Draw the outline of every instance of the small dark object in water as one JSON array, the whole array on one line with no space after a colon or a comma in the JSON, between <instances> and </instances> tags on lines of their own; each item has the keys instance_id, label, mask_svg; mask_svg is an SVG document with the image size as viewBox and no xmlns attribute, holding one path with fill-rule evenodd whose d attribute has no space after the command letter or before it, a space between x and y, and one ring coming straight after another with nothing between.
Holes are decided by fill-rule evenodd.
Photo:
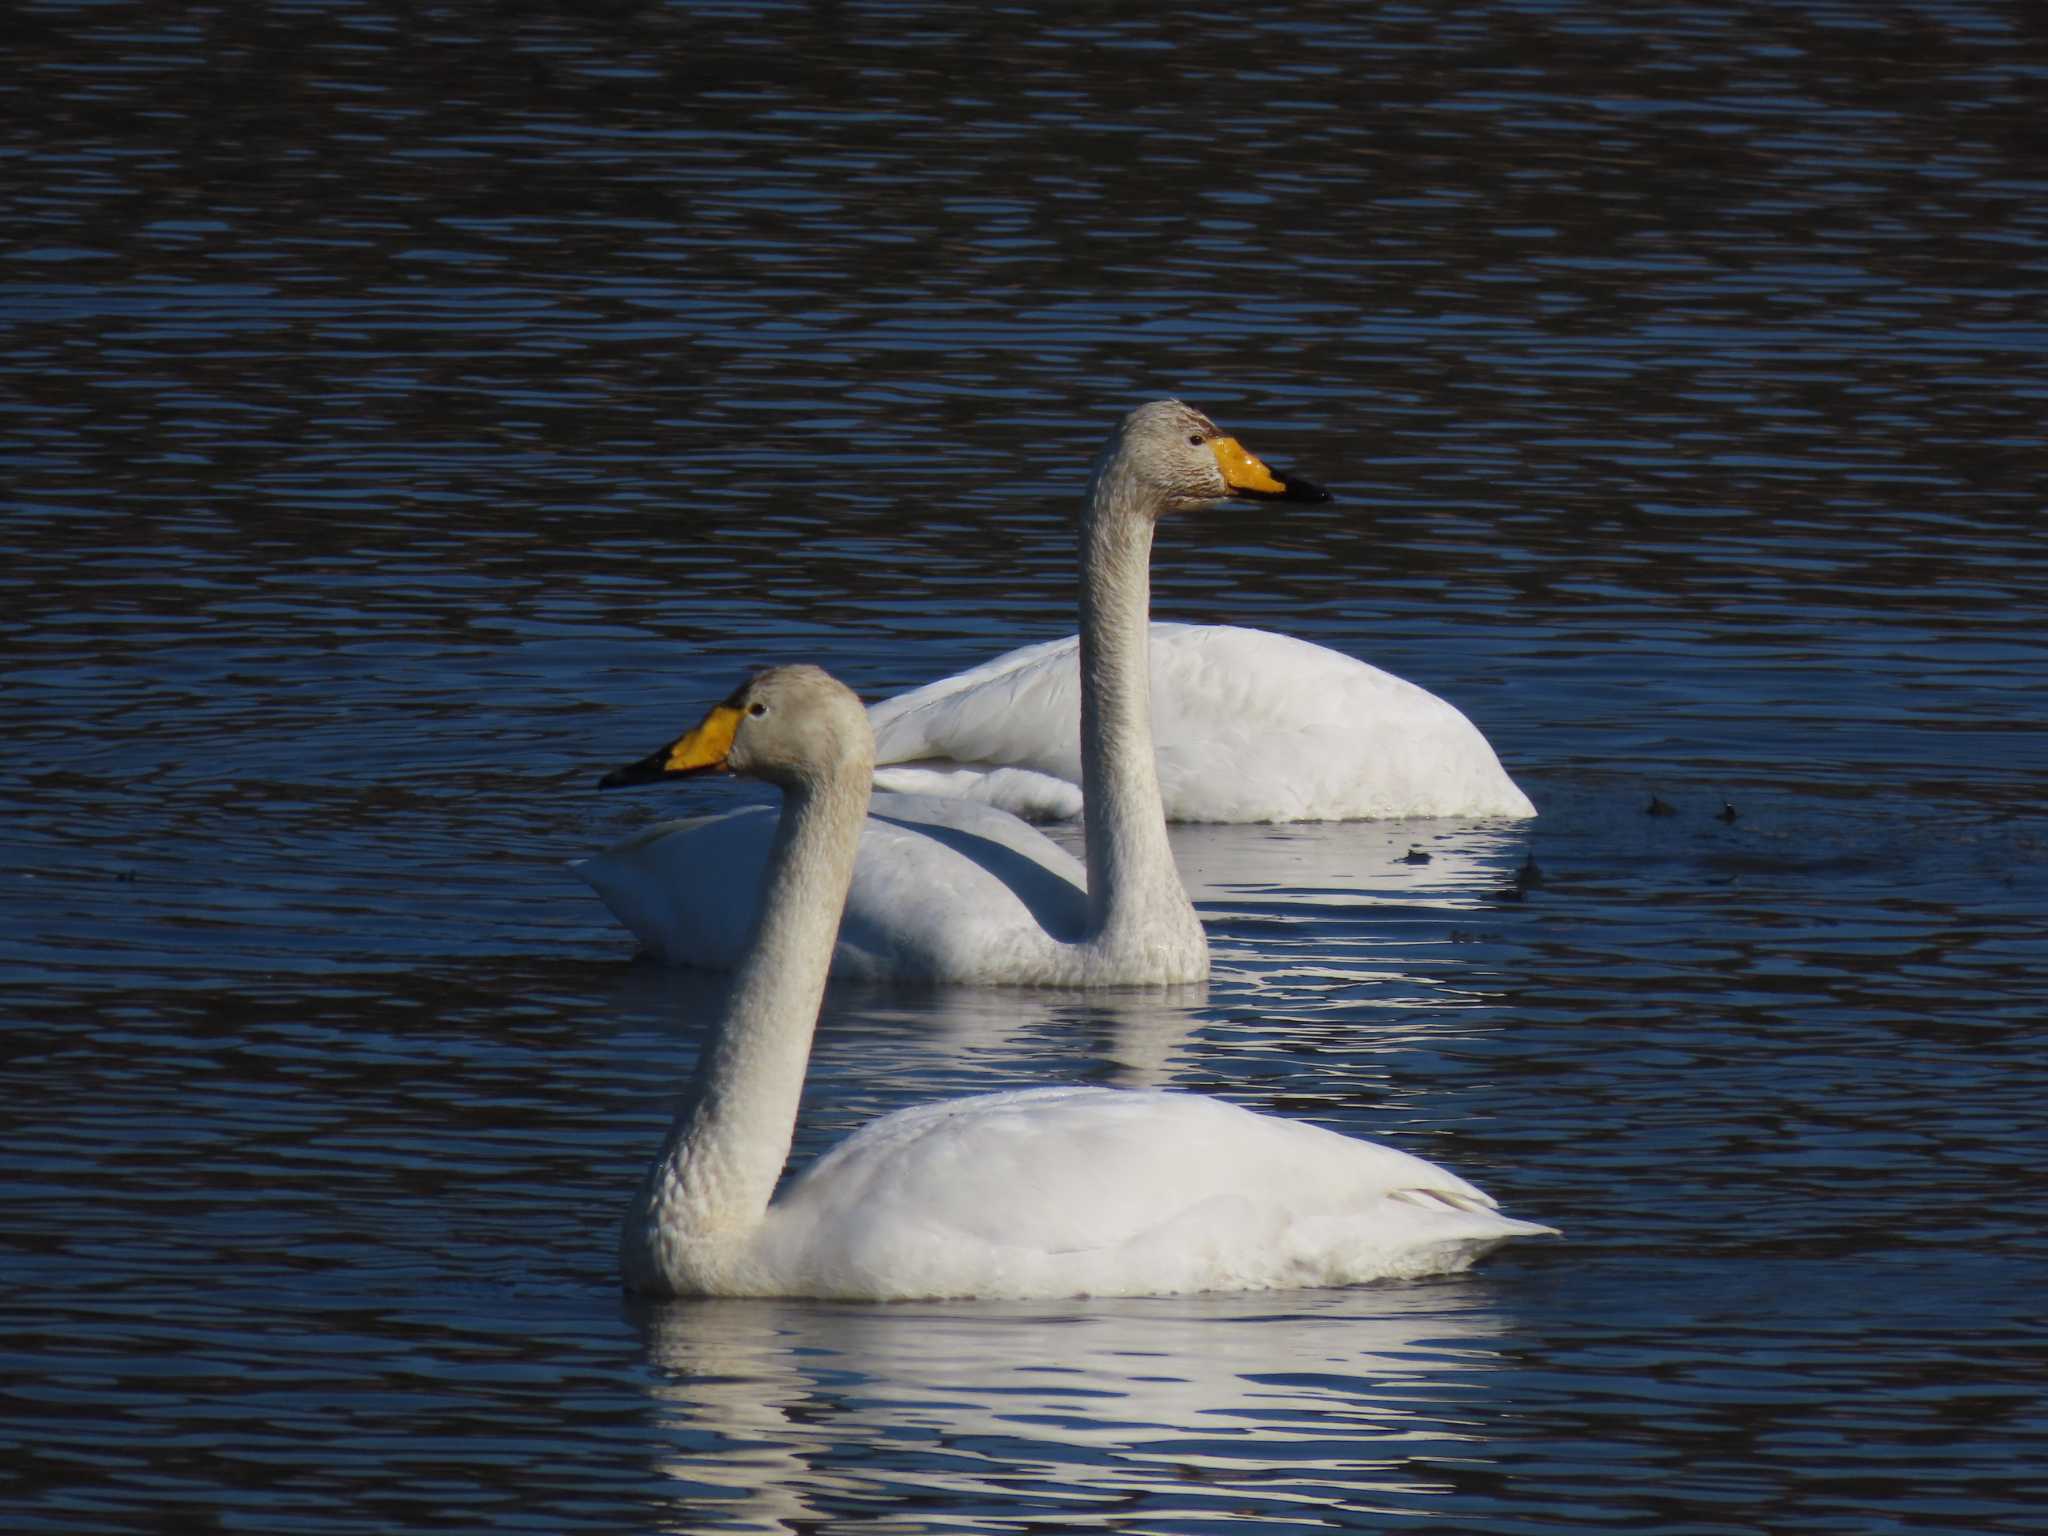
<instances>
[{"instance_id":1,"label":"small dark object in water","mask_svg":"<svg viewBox=\"0 0 2048 1536\"><path fill-rule=\"evenodd\" d=\"M1411 865L1423 865L1431 862L1431 855L1427 852L1412 846L1401 862Z\"/></svg>"},{"instance_id":2,"label":"small dark object in water","mask_svg":"<svg viewBox=\"0 0 2048 1536\"><path fill-rule=\"evenodd\" d=\"M1510 883L1494 892L1496 900L1521 902L1529 890L1541 888L1544 883L1544 876L1532 855L1527 855L1523 865L1519 867Z\"/></svg>"},{"instance_id":3,"label":"small dark object in water","mask_svg":"<svg viewBox=\"0 0 2048 1536\"><path fill-rule=\"evenodd\" d=\"M1645 813L1651 816L1670 816L1676 814L1675 809L1669 804L1653 793L1651 797Z\"/></svg>"},{"instance_id":4,"label":"small dark object in water","mask_svg":"<svg viewBox=\"0 0 2048 1536\"><path fill-rule=\"evenodd\" d=\"M1725 824L1733 825L1738 819L1738 813L1730 802L1724 800L1721 810L1717 814L1715 819Z\"/></svg>"}]
</instances>

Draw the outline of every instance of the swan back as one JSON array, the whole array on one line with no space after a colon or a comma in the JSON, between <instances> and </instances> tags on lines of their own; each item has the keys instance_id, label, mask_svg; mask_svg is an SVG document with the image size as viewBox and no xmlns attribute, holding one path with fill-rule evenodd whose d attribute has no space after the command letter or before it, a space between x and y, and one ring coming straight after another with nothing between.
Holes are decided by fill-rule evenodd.
<instances>
[{"instance_id":1,"label":"swan back","mask_svg":"<svg viewBox=\"0 0 2048 1536\"><path fill-rule=\"evenodd\" d=\"M1151 705L1158 770L1167 819L1188 822L1271 822L1429 817L1530 817L1536 812L1476 726L1454 705L1414 684L1354 658L1294 637L1247 628L1157 621L1150 626ZM1043 822L1081 814L1077 636L1035 644L869 707L877 741L877 787L973 798Z\"/></svg>"},{"instance_id":2,"label":"swan back","mask_svg":"<svg viewBox=\"0 0 2048 1536\"><path fill-rule=\"evenodd\" d=\"M1070 1087L1030 1089L918 1106L866 1125L784 1186L753 1252L759 1269L746 1278L765 1289L844 1297L1137 1295L1329 1285L1455 1272L1509 1239L1553 1230L1502 1215L1490 1196L1449 1171L1396 1149L1201 1096L1167 1091Z\"/></svg>"}]
</instances>

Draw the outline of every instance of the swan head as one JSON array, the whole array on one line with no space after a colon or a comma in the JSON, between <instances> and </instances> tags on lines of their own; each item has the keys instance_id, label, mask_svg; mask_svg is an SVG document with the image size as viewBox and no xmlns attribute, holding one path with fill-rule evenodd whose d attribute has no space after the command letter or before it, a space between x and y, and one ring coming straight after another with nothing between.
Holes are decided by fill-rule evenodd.
<instances>
[{"instance_id":1,"label":"swan head","mask_svg":"<svg viewBox=\"0 0 2048 1536\"><path fill-rule=\"evenodd\" d=\"M787 665L759 671L705 715L698 725L648 756L604 775L598 785L605 788L720 772L753 777L789 788L846 776L864 784L873 774L874 741L865 708L852 690L815 665Z\"/></svg>"},{"instance_id":2,"label":"swan head","mask_svg":"<svg viewBox=\"0 0 2048 1536\"><path fill-rule=\"evenodd\" d=\"M1148 493L1145 499L1163 512L1205 507L1233 497L1301 502L1328 502L1330 494L1310 481L1271 469L1198 410L1178 400L1165 399L1144 404L1124 416L1097 464L1097 478L1114 473L1134 479Z\"/></svg>"}]
</instances>

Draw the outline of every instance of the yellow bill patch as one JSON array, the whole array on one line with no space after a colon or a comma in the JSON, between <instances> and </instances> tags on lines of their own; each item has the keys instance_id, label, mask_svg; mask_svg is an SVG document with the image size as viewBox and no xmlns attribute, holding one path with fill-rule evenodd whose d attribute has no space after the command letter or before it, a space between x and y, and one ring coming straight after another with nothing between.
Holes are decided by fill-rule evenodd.
<instances>
[{"instance_id":1,"label":"yellow bill patch","mask_svg":"<svg viewBox=\"0 0 2048 1536\"><path fill-rule=\"evenodd\" d=\"M1214 453L1226 483L1234 490L1255 492L1270 495L1283 495L1287 488L1257 457L1242 447L1235 438L1218 437L1211 440L1209 445Z\"/></svg>"},{"instance_id":2,"label":"yellow bill patch","mask_svg":"<svg viewBox=\"0 0 2048 1536\"><path fill-rule=\"evenodd\" d=\"M711 710L700 724L668 747L662 771L676 773L722 765L730 752L742 713L737 707L721 704Z\"/></svg>"}]
</instances>

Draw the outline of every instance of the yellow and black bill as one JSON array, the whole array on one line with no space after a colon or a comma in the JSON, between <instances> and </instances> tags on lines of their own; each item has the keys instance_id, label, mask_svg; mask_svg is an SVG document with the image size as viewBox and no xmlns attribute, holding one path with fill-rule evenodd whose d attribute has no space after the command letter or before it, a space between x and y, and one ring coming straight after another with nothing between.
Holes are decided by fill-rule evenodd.
<instances>
[{"instance_id":1,"label":"yellow and black bill","mask_svg":"<svg viewBox=\"0 0 2048 1536\"><path fill-rule=\"evenodd\" d=\"M732 699L713 708L695 728L642 759L610 771L599 780L599 788L637 785L669 777L691 776L724 770L742 715L741 707Z\"/></svg>"},{"instance_id":2,"label":"yellow and black bill","mask_svg":"<svg viewBox=\"0 0 2048 1536\"><path fill-rule=\"evenodd\" d=\"M1218 436L1209 442L1232 496L1306 503L1320 503L1332 500L1328 491L1306 478L1275 471L1243 447L1234 437Z\"/></svg>"}]
</instances>

